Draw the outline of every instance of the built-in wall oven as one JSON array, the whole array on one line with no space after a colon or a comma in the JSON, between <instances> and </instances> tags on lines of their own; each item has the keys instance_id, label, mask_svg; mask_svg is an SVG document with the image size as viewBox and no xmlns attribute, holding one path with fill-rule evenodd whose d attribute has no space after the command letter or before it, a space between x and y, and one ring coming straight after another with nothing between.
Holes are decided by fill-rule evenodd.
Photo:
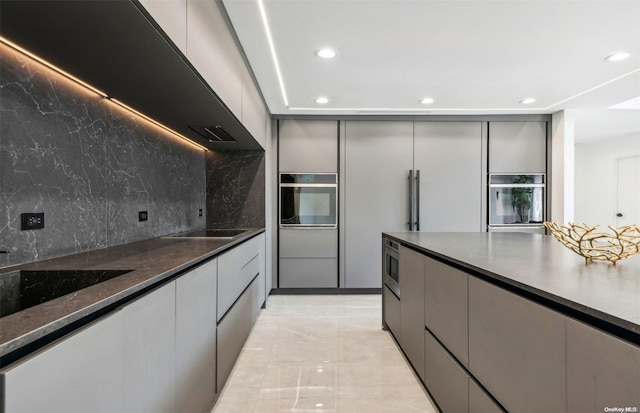
<instances>
[{"instance_id":1,"label":"built-in wall oven","mask_svg":"<svg viewBox=\"0 0 640 413\"><path fill-rule=\"evenodd\" d=\"M280 173L280 188L279 201L280 205L279 224L281 228L298 227L337 228L337 174L333 173Z\"/></svg>"},{"instance_id":2,"label":"built-in wall oven","mask_svg":"<svg viewBox=\"0 0 640 413\"><path fill-rule=\"evenodd\" d=\"M384 250L383 254L384 258L384 264L383 276L384 284L400 299L399 270L399 243L388 238L384 238Z\"/></svg>"}]
</instances>

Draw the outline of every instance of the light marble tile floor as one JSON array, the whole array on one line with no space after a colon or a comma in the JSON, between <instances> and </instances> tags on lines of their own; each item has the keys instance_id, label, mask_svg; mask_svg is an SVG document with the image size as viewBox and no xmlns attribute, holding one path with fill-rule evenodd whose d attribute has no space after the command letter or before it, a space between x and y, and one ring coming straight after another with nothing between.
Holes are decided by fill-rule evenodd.
<instances>
[{"instance_id":1,"label":"light marble tile floor","mask_svg":"<svg viewBox=\"0 0 640 413\"><path fill-rule=\"evenodd\" d=\"M276 295L269 297L266 309L262 311L216 404L212 413L270 413L293 412L342 413L431 413L437 412L389 333L381 329L381 295Z\"/></svg>"}]
</instances>

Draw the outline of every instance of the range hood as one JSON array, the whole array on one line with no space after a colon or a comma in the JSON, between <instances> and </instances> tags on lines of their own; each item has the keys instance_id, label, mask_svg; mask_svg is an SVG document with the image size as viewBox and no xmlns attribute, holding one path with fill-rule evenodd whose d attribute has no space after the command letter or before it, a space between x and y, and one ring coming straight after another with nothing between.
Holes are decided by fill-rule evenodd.
<instances>
[{"instance_id":1,"label":"range hood","mask_svg":"<svg viewBox=\"0 0 640 413\"><path fill-rule=\"evenodd\" d=\"M141 112L205 147L216 150L263 150L253 137L204 80L137 0L1 0L0 5L0 34L5 38L97 88L113 98ZM218 139L202 133L204 126L222 139Z\"/></svg>"}]
</instances>

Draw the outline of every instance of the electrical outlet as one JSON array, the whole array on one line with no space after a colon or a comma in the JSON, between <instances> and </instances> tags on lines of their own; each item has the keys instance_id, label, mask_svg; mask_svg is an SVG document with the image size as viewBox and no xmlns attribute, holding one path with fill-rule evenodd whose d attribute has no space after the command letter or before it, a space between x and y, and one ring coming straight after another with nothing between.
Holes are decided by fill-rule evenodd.
<instances>
[{"instance_id":1,"label":"electrical outlet","mask_svg":"<svg viewBox=\"0 0 640 413\"><path fill-rule=\"evenodd\" d=\"M139 216L139 222L147 221L148 219L148 211L139 211L138 218Z\"/></svg>"},{"instance_id":2,"label":"electrical outlet","mask_svg":"<svg viewBox=\"0 0 640 413\"><path fill-rule=\"evenodd\" d=\"M203 209L198 209L198 216L201 217L203 216Z\"/></svg>"},{"instance_id":3,"label":"electrical outlet","mask_svg":"<svg viewBox=\"0 0 640 413\"><path fill-rule=\"evenodd\" d=\"M40 229L44 228L44 213L21 213L21 230L29 230Z\"/></svg>"}]
</instances>

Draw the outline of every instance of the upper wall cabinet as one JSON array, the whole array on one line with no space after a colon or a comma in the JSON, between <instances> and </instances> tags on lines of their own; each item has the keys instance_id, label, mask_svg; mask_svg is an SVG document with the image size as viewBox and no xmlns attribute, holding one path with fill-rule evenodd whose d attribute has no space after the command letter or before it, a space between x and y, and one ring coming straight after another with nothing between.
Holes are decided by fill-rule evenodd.
<instances>
[{"instance_id":1,"label":"upper wall cabinet","mask_svg":"<svg viewBox=\"0 0 640 413\"><path fill-rule=\"evenodd\" d=\"M279 165L279 172L326 173L336 173L338 162L338 121L310 121L280 120L278 131Z\"/></svg>"},{"instance_id":2,"label":"upper wall cabinet","mask_svg":"<svg viewBox=\"0 0 640 413\"><path fill-rule=\"evenodd\" d=\"M546 173L546 153L547 131L546 122L489 122L489 172L514 174L527 173Z\"/></svg>"},{"instance_id":3,"label":"upper wall cabinet","mask_svg":"<svg viewBox=\"0 0 640 413\"><path fill-rule=\"evenodd\" d=\"M187 51L187 0L139 0L146 10L161 27L172 41L178 47L182 53L186 55Z\"/></svg>"},{"instance_id":4,"label":"upper wall cabinet","mask_svg":"<svg viewBox=\"0 0 640 413\"><path fill-rule=\"evenodd\" d=\"M260 94L247 68L243 66L242 77L242 114L241 119L244 125L263 148L266 148L266 135L267 113Z\"/></svg>"},{"instance_id":5,"label":"upper wall cabinet","mask_svg":"<svg viewBox=\"0 0 640 413\"><path fill-rule=\"evenodd\" d=\"M215 1L209 0L187 0L187 57L200 74L220 97L237 118L242 118L242 70L244 65L242 58L228 29L225 21Z\"/></svg>"},{"instance_id":6,"label":"upper wall cabinet","mask_svg":"<svg viewBox=\"0 0 640 413\"><path fill-rule=\"evenodd\" d=\"M256 150L262 149L241 122L242 72L243 62L215 0L189 0L186 4L186 23L184 17L184 4L176 0L164 1L145 0L148 10L138 0L102 1L70 0L1 0L0 5L0 35L14 43L100 90L102 96L112 98L131 107L207 148L214 149ZM222 141L228 134L236 141L232 143ZM224 138L212 137L205 127ZM186 57L183 36L186 24ZM175 11L175 16L166 15Z\"/></svg>"}]
</instances>

